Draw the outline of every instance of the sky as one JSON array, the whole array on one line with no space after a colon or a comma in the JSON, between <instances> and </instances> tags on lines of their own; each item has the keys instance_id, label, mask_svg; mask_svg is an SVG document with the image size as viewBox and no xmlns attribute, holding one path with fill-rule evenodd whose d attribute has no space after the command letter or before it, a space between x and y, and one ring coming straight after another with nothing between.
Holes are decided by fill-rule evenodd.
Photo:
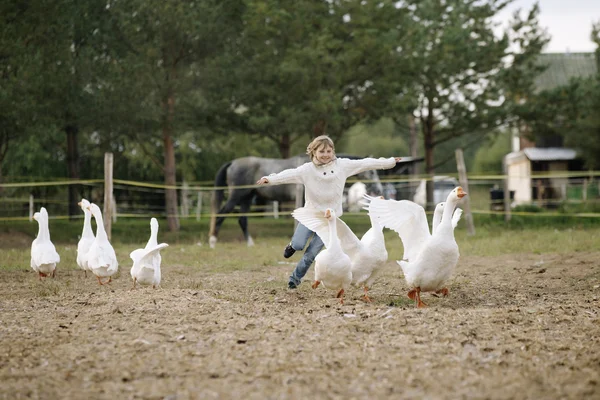
<instances>
[{"instance_id":1,"label":"sky","mask_svg":"<svg viewBox=\"0 0 600 400\"><path fill-rule=\"evenodd\" d=\"M541 26L546 28L551 37L551 41L546 46L543 53L568 52L595 52L596 46L590 39L592 23L600 20L600 0L538 0L540 7L539 21ZM508 23L514 11L521 8L523 17L532 8L537 0L515 0L496 17L504 24Z\"/></svg>"}]
</instances>

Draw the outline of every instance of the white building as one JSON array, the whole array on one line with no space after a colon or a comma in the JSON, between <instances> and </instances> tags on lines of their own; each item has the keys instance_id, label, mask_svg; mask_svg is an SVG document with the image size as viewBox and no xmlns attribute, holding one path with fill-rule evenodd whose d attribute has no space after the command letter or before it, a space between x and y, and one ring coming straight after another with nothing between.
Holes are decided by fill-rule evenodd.
<instances>
[{"instance_id":1,"label":"white building","mask_svg":"<svg viewBox=\"0 0 600 400\"><path fill-rule=\"evenodd\" d=\"M566 190L568 182L568 175L560 176L560 172L569 172L569 162L576 159L576 151L568 148L541 148L532 147L512 152L505 156L505 162L507 167L508 185L510 191L515 191L514 200L515 204L528 204L536 201L561 200L566 198Z\"/></svg>"}]
</instances>

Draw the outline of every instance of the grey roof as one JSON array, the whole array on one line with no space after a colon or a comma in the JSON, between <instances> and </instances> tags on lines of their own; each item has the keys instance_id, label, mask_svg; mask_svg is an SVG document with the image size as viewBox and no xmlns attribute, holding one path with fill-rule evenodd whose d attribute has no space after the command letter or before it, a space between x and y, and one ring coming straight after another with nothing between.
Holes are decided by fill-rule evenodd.
<instances>
[{"instance_id":1,"label":"grey roof","mask_svg":"<svg viewBox=\"0 0 600 400\"><path fill-rule=\"evenodd\" d=\"M526 148L523 150L528 159L532 161L549 161L568 160L572 160L576 158L576 151L572 149L568 148L538 148L534 147L532 148Z\"/></svg>"},{"instance_id":2,"label":"grey roof","mask_svg":"<svg viewBox=\"0 0 600 400\"><path fill-rule=\"evenodd\" d=\"M546 70L539 75L535 81L536 91L548 90L568 84L571 78L592 76L598 72L598 67L596 61L595 54L591 52L589 53L544 53L539 56L539 63L547 66Z\"/></svg>"},{"instance_id":3,"label":"grey roof","mask_svg":"<svg viewBox=\"0 0 600 400\"><path fill-rule=\"evenodd\" d=\"M505 156L508 164L512 164L517 161L527 159L531 161L566 161L575 159L578 155L574 149L566 148L542 148L532 147L523 149L524 150L509 153Z\"/></svg>"}]
</instances>

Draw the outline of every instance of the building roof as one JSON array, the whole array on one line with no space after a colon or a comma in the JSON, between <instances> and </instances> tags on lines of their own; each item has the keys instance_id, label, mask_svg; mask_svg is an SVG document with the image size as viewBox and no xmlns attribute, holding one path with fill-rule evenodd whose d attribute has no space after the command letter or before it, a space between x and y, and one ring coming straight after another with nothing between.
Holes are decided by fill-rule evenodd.
<instances>
[{"instance_id":1,"label":"building roof","mask_svg":"<svg viewBox=\"0 0 600 400\"><path fill-rule=\"evenodd\" d=\"M575 159L578 155L574 149L566 148L545 148L529 147L531 148L526 148L520 151L510 153L506 155L507 162L516 161L525 157L531 161L566 161Z\"/></svg>"},{"instance_id":2,"label":"building roof","mask_svg":"<svg viewBox=\"0 0 600 400\"><path fill-rule=\"evenodd\" d=\"M540 63L547 66L546 70L539 75L535 81L536 91L548 90L568 84L572 78L594 76L598 71L598 67L596 61L595 54L591 52L589 53L544 53L540 55L539 60Z\"/></svg>"},{"instance_id":3,"label":"building roof","mask_svg":"<svg viewBox=\"0 0 600 400\"><path fill-rule=\"evenodd\" d=\"M532 161L549 161L568 160L572 160L576 158L576 151L572 149L568 148L541 148L533 147L531 148L526 148L523 150L526 156Z\"/></svg>"}]
</instances>

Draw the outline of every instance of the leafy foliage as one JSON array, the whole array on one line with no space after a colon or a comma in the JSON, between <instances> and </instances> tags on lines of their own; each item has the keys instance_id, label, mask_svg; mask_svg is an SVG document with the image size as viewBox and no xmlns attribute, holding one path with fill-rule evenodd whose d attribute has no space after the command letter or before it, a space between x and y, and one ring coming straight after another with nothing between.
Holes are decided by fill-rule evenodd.
<instances>
[{"instance_id":1,"label":"leafy foliage","mask_svg":"<svg viewBox=\"0 0 600 400\"><path fill-rule=\"evenodd\" d=\"M471 171L476 174L493 173L497 173L499 174L503 172L503 157L511 151L511 137L510 132L502 132L496 134L488 139L476 152L473 161Z\"/></svg>"},{"instance_id":2,"label":"leafy foliage","mask_svg":"<svg viewBox=\"0 0 600 400\"><path fill-rule=\"evenodd\" d=\"M2 175L41 177L71 176L76 168L82 178L102 177L104 152L111 151L115 158L115 177L149 181L210 181L222 163L245 154L278 157L302 153L311 137L325 132L335 139L340 152L380 156L408 154L408 115L418 116L428 171L453 168L454 148L461 146L471 155L495 127L519 117L538 120L560 115L578 122L572 140L581 140L591 157L596 142L588 142L597 120L591 111L599 102L591 85L582 95L583 83L565 93L565 105L577 105L577 110L536 109L531 80L541 69L534 61L547 39L538 26L536 6L522 18L517 14L503 36L497 37L491 18L510 1L430 0L333 1L229 0L140 0L104 2L93 0L81 3L63 0L47 3L7 0L0 5L0 21L3 31L0 42L0 162ZM64 141L66 131L76 138L75 149ZM533 99L529 110L518 106L524 98ZM540 97L537 102L549 102L551 98Z\"/></svg>"},{"instance_id":3,"label":"leafy foliage","mask_svg":"<svg viewBox=\"0 0 600 400\"><path fill-rule=\"evenodd\" d=\"M405 155L409 153L407 145L400 132L398 132L396 124L390 118L382 119L373 124L360 124L350 129L339 142L336 146L337 153L346 153L361 156L384 157L388 157Z\"/></svg>"}]
</instances>

